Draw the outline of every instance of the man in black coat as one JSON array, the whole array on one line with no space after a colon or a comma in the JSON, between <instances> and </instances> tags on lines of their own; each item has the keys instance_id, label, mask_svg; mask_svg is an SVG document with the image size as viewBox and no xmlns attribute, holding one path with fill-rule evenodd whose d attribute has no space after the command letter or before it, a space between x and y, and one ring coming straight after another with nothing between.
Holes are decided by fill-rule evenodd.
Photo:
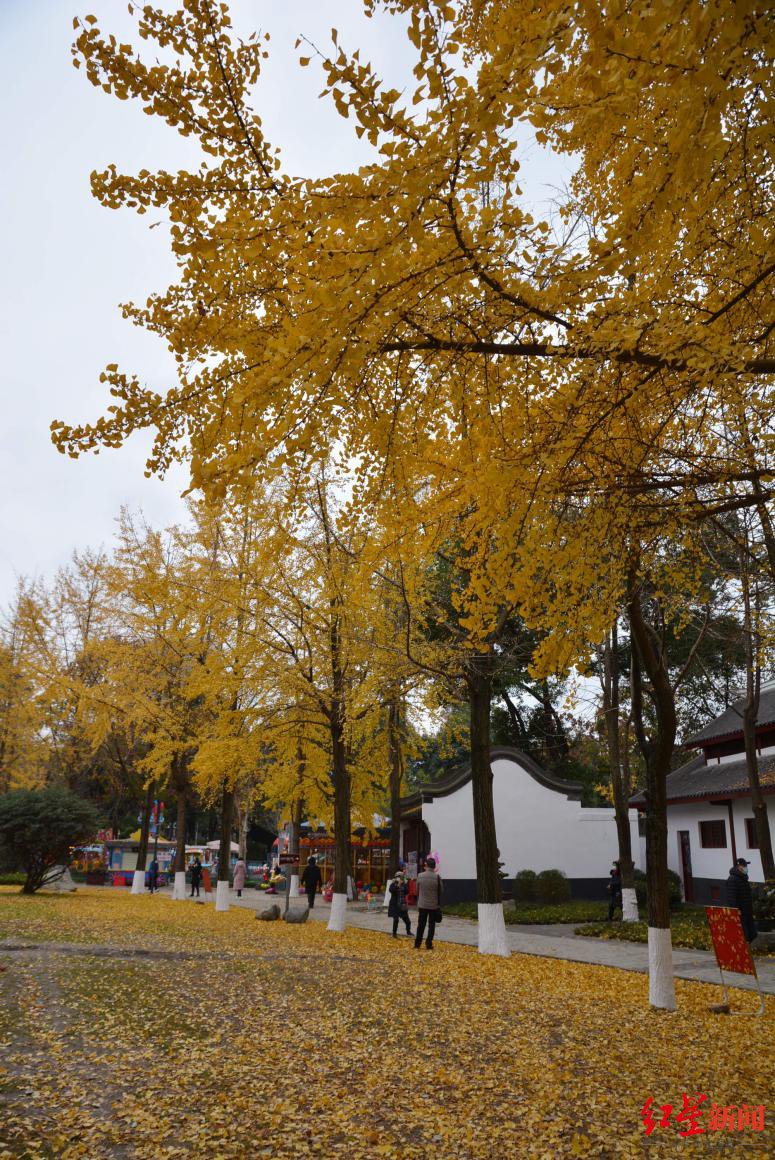
<instances>
[{"instance_id":1,"label":"man in black coat","mask_svg":"<svg viewBox=\"0 0 775 1160\"><path fill-rule=\"evenodd\" d=\"M607 921L612 921L614 912L617 907L621 910L623 909L622 894L622 881L619 861L615 861L610 872L610 881L607 888L610 895Z\"/></svg>"},{"instance_id":2,"label":"man in black coat","mask_svg":"<svg viewBox=\"0 0 775 1160\"><path fill-rule=\"evenodd\" d=\"M738 858L735 864L730 870L726 885L726 905L740 910L742 927L748 941L751 942L757 937L758 931L754 921L752 896L747 867L751 864L743 858Z\"/></svg>"},{"instance_id":3,"label":"man in black coat","mask_svg":"<svg viewBox=\"0 0 775 1160\"><path fill-rule=\"evenodd\" d=\"M201 862L197 856L193 861L190 868L191 880L191 897L194 897L195 891L197 897L200 897L200 889L203 873Z\"/></svg>"},{"instance_id":4,"label":"man in black coat","mask_svg":"<svg viewBox=\"0 0 775 1160\"><path fill-rule=\"evenodd\" d=\"M302 874L301 880L301 884L304 888L307 895L309 908L313 908L317 891L322 881L322 874L316 862L316 857L308 857L308 863Z\"/></svg>"}]
</instances>

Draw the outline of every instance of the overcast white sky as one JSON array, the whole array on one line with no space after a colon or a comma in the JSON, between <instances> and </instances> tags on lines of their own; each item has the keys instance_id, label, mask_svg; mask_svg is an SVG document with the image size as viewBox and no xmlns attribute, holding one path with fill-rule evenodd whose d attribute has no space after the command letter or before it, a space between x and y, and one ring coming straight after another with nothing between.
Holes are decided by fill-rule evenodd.
<instances>
[{"instance_id":1,"label":"overcast white sky","mask_svg":"<svg viewBox=\"0 0 775 1160\"><path fill-rule=\"evenodd\" d=\"M121 504L142 508L151 523L168 524L181 518L186 473L178 469L162 481L142 476L149 440L136 436L120 450L74 460L61 456L49 441L49 424L54 418L76 421L96 419L109 399L97 376L107 363L115 362L163 390L169 383L173 366L162 343L121 320L118 303L145 297L175 277L164 227L148 231L154 215L138 218L129 211L107 211L91 198L88 174L113 162L123 171L196 165L194 148L131 101L119 102L91 86L71 64L72 16L94 13L104 28L126 41L133 26L123 0L118 0L13 0L0 0L0 219L4 232L0 273L0 396L3 422L0 462L0 607L12 597L17 575L49 577L78 547L108 545ZM368 148L317 94L323 86L317 69L298 69L293 43L300 32L325 48L333 23L345 45L358 46L398 88L403 84L408 58L404 33L393 19L365 20L358 0L233 0L233 21L242 34L257 28L272 33L271 54L256 102L269 137L284 147L286 166L294 173L317 173L348 169L365 159ZM533 148L534 181L556 180L557 169L544 167Z\"/></svg>"}]
</instances>

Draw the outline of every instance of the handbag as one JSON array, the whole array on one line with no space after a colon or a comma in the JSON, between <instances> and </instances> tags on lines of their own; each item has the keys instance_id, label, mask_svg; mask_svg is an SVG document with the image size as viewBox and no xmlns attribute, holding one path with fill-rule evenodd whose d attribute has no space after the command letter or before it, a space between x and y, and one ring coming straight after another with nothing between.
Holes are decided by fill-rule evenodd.
<instances>
[{"instance_id":1,"label":"handbag","mask_svg":"<svg viewBox=\"0 0 775 1160\"><path fill-rule=\"evenodd\" d=\"M443 915L442 909L439 906L434 913L434 921L436 925L440 925L442 923Z\"/></svg>"}]
</instances>

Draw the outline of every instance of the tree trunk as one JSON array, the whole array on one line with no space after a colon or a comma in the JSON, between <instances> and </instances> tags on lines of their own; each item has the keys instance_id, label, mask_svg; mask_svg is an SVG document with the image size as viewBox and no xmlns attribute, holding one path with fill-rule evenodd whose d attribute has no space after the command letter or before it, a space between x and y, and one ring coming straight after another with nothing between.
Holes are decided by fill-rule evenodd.
<instances>
[{"instance_id":1,"label":"tree trunk","mask_svg":"<svg viewBox=\"0 0 775 1160\"><path fill-rule=\"evenodd\" d=\"M133 877L132 894L143 894L145 889L145 876L150 828L150 819L153 802L154 784L150 782L146 789L146 795L142 821L140 843L135 871Z\"/></svg>"},{"instance_id":2,"label":"tree trunk","mask_svg":"<svg viewBox=\"0 0 775 1160\"><path fill-rule=\"evenodd\" d=\"M604 674L603 685L603 705L617 836L622 889L622 921L638 921L638 906L634 886L634 866L629 815L630 784L625 772L621 749L620 694L618 655L618 628L615 622L610 635L603 647Z\"/></svg>"},{"instance_id":3,"label":"tree trunk","mask_svg":"<svg viewBox=\"0 0 775 1160\"><path fill-rule=\"evenodd\" d=\"M244 803L240 803L239 810L239 826L238 833L239 857L247 862L247 835L249 827L250 817L250 808L246 796Z\"/></svg>"},{"instance_id":4,"label":"tree trunk","mask_svg":"<svg viewBox=\"0 0 775 1160\"><path fill-rule=\"evenodd\" d=\"M346 924L346 908L351 857L351 789L346 738L347 711L345 661L343 653L341 610L342 603L341 588L337 586L329 597L329 656L331 675L331 694L328 717L332 748L332 774L334 786L334 813L335 847L334 888L328 931L344 931ZM330 526L325 494L319 483L317 489L324 532L328 575L333 577L334 538Z\"/></svg>"},{"instance_id":5,"label":"tree trunk","mask_svg":"<svg viewBox=\"0 0 775 1160\"><path fill-rule=\"evenodd\" d=\"M756 741L756 723L759 711L761 680L761 671L758 660L750 596L750 580L746 559L741 570L744 602L744 629L746 664L746 700L743 712L743 732L747 774L750 786L754 816L764 881L775 881L775 864L767 808L761 790Z\"/></svg>"},{"instance_id":6,"label":"tree trunk","mask_svg":"<svg viewBox=\"0 0 775 1160\"><path fill-rule=\"evenodd\" d=\"M676 1006L672 959L668 886L666 785L677 729L674 696L664 664L663 654L653 631L644 618L640 590L632 573L628 597L628 613L633 644L632 689L633 715L637 737L646 764L646 860L649 963L649 999L652 1006L673 1011ZM643 711L643 671L649 678L656 723L652 735L646 735Z\"/></svg>"},{"instance_id":7,"label":"tree trunk","mask_svg":"<svg viewBox=\"0 0 775 1160\"><path fill-rule=\"evenodd\" d=\"M185 871L186 867L186 823L188 796L186 784L179 767L184 759L179 759L174 762L175 776L176 810L176 854L175 852L173 899L183 901L186 897Z\"/></svg>"},{"instance_id":8,"label":"tree trunk","mask_svg":"<svg viewBox=\"0 0 775 1160\"><path fill-rule=\"evenodd\" d=\"M401 702L396 694L388 701L388 737L390 801L391 821L389 858L388 865L388 877L392 878L397 872L400 859L401 815L401 791L404 769L403 743L401 729Z\"/></svg>"},{"instance_id":9,"label":"tree trunk","mask_svg":"<svg viewBox=\"0 0 775 1160\"><path fill-rule=\"evenodd\" d=\"M331 729L334 787L334 820L335 842L334 895L328 929L338 931L344 930L346 923L346 905L351 865L351 790L344 735L344 708L340 701L332 705Z\"/></svg>"},{"instance_id":10,"label":"tree trunk","mask_svg":"<svg viewBox=\"0 0 775 1160\"><path fill-rule=\"evenodd\" d=\"M300 878L300 832L304 805L303 798L299 797L292 807L292 811L290 827L289 854L292 858L290 882L290 897L297 897L299 892Z\"/></svg>"},{"instance_id":11,"label":"tree trunk","mask_svg":"<svg viewBox=\"0 0 775 1160\"><path fill-rule=\"evenodd\" d=\"M490 761L490 715L492 688L493 657L489 654L472 658L467 673L470 709L470 733L473 809L477 879L478 916L479 922L478 940L480 953L508 956L509 950L506 938L493 797L493 776Z\"/></svg>"},{"instance_id":12,"label":"tree trunk","mask_svg":"<svg viewBox=\"0 0 775 1160\"><path fill-rule=\"evenodd\" d=\"M229 887L234 791L224 782L222 794L218 876L215 909L219 911L225 911L229 909Z\"/></svg>"}]
</instances>

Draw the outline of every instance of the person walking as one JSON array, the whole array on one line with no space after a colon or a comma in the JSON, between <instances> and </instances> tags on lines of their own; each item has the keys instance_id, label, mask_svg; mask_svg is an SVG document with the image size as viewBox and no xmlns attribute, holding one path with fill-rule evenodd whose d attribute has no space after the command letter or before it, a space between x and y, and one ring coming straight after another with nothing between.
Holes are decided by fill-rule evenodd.
<instances>
[{"instance_id":1,"label":"person walking","mask_svg":"<svg viewBox=\"0 0 775 1160\"><path fill-rule=\"evenodd\" d=\"M190 869L191 879L191 897L193 898L196 891L196 897L200 897L200 888L202 880L203 871L201 862L198 856L193 859Z\"/></svg>"},{"instance_id":2,"label":"person walking","mask_svg":"<svg viewBox=\"0 0 775 1160\"><path fill-rule=\"evenodd\" d=\"M433 942L437 918L437 913L440 909L443 892L443 884L441 878L436 872L436 863L434 857L428 857L425 862L426 867L417 877L418 903L418 920L414 948L420 949L427 925L426 950L433 950Z\"/></svg>"},{"instance_id":3,"label":"person walking","mask_svg":"<svg viewBox=\"0 0 775 1160\"><path fill-rule=\"evenodd\" d=\"M314 908L316 894L322 883L322 874L314 856L310 856L307 861L307 865L302 873L301 884L307 894L308 905L310 909Z\"/></svg>"},{"instance_id":4,"label":"person walking","mask_svg":"<svg viewBox=\"0 0 775 1160\"><path fill-rule=\"evenodd\" d=\"M157 888L157 884L159 868L159 864L156 858L153 858L150 864L148 875L148 883L150 892L153 893Z\"/></svg>"},{"instance_id":5,"label":"person walking","mask_svg":"<svg viewBox=\"0 0 775 1160\"><path fill-rule=\"evenodd\" d=\"M743 858L738 858L735 864L730 870L726 885L726 906L736 908L740 911L742 927L747 940L751 942L756 938L758 933L753 914L753 904L751 888L748 878L748 867L750 863Z\"/></svg>"},{"instance_id":6,"label":"person walking","mask_svg":"<svg viewBox=\"0 0 775 1160\"><path fill-rule=\"evenodd\" d=\"M233 875L233 886L237 893L237 897L241 898L245 884L247 872L246 864L243 858L239 857L235 865Z\"/></svg>"},{"instance_id":7,"label":"person walking","mask_svg":"<svg viewBox=\"0 0 775 1160\"><path fill-rule=\"evenodd\" d=\"M388 908L388 916L393 918L392 938L396 938L399 920L404 922L407 936L411 937L412 933L407 901L408 887L403 871L398 870L389 886L390 898Z\"/></svg>"},{"instance_id":8,"label":"person walking","mask_svg":"<svg viewBox=\"0 0 775 1160\"><path fill-rule=\"evenodd\" d=\"M615 861L610 872L610 879L607 889L610 895L607 921L612 921L615 909L623 910L622 887L622 881L620 865L619 861Z\"/></svg>"}]
</instances>

